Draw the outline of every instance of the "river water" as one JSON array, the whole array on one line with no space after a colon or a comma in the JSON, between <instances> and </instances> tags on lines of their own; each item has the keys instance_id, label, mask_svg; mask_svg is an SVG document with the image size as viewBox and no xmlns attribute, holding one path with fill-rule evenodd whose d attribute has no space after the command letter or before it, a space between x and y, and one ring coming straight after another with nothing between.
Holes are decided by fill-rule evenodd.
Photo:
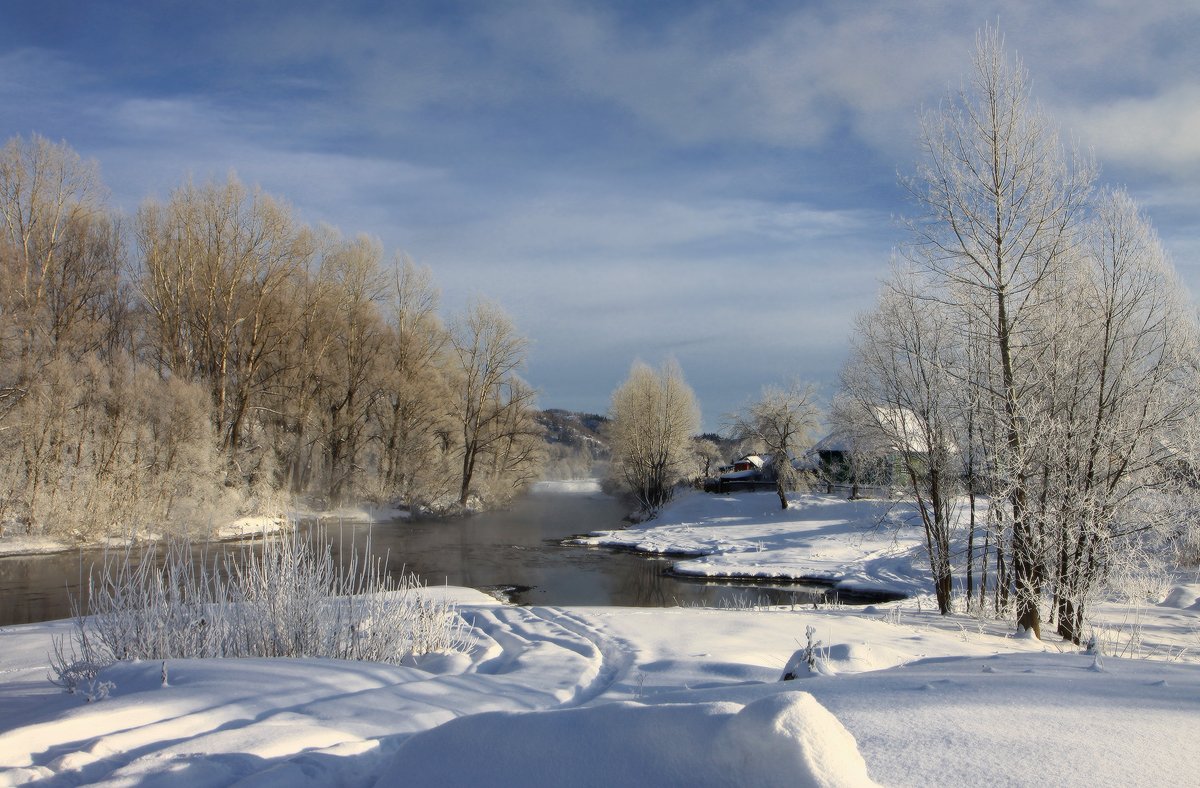
<instances>
[{"instance_id":1,"label":"river water","mask_svg":"<svg viewBox=\"0 0 1200 788\"><path fill-rule=\"evenodd\" d=\"M552 605L601 605L655 607L684 605L730 607L758 604L809 604L826 598L829 589L819 585L725 584L679 578L666 574L671 562L661 558L605 549L561 545L563 539L593 531L619 528L626 511L618 501L601 493L546 485L514 502L510 509L457 518L375 523L326 523L324 529L338 553L370 542L372 553L386 556L392 572L413 571L429 585L445 584L478 588L519 604ZM81 583L85 585L88 567L103 560L102 553L90 552L0 558L0 626L69 617L69 593L78 594Z\"/></svg>"}]
</instances>

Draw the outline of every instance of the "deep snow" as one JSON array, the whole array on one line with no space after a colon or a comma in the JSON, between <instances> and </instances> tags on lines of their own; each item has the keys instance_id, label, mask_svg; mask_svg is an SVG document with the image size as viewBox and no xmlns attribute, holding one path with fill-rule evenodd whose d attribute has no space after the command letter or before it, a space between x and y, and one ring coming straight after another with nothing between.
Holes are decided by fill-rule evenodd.
<instances>
[{"instance_id":1,"label":"deep snow","mask_svg":"<svg viewBox=\"0 0 1200 788\"><path fill-rule=\"evenodd\" d=\"M1083 654L1062 644L1010 637L1005 623L937 615L914 600L866 608L728 610L510 607L466 589L429 589L426 593L453 596L472 632L469 653L425 657L408 666L309 660L169 660L165 687L160 663L121 663L104 671L109 697L93 703L60 692L44 679L50 638L69 629L64 621L0 629L0 785L44 781L56 784L289 785L535 785L862 785L869 779L885 785L1191 785L1200 771L1200 665L1200 582L1191 578L1141 606L1108 604L1103 614L1127 617L1123 646L1161 659L1131 659ZM827 499L802 500L787 516L770 514L767 495L686 498L656 526L676 530L678 542L639 526L637 538L667 548L760 542L773 564L808 573L819 563L834 577L857 583L897 577L916 588L919 563L898 539L852 519L867 508ZM777 680L812 626L822 670L794 681ZM728 553L751 567L749 549Z\"/></svg>"}]
</instances>

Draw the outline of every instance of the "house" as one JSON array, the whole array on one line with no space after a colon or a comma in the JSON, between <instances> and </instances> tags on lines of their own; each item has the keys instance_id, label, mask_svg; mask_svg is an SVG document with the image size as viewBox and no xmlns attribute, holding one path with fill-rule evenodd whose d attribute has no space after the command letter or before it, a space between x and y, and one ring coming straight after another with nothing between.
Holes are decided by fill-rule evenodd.
<instances>
[{"instance_id":1,"label":"house","mask_svg":"<svg viewBox=\"0 0 1200 788\"><path fill-rule=\"evenodd\" d=\"M769 463L767 459L755 454L751 454L734 461L731 467L730 473L740 473L760 471Z\"/></svg>"},{"instance_id":2,"label":"house","mask_svg":"<svg viewBox=\"0 0 1200 788\"><path fill-rule=\"evenodd\" d=\"M907 485L909 481L906 460L919 459L928 456L927 444L916 415L906 409L877 407L871 411L875 421L863 427L840 427L818 442L809 452L809 456L816 466L818 474L831 493L834 486L850 486L852 498L858 495L861 487L890 488Z\"/></svg>"},{"instance_id":3,"label":"house","mask_svg":"<svg viewBox=\"0 0 1200 788\"><path fill-rule=\"evenodd\" d=\"M761 489L773 487L775 483L775 477L772 467L772 458L754 454L748 454L727 465L718 468L718 477L714 480L709 480L705 486L706 491L724 493L734 490Z\"/></svg>"}]
</instances>

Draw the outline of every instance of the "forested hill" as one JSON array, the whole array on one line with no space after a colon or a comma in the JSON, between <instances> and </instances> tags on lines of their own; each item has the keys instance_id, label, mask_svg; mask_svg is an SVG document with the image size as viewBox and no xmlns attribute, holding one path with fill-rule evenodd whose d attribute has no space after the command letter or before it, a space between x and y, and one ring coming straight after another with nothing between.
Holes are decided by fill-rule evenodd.
<instances>
[{"instance_id":1,"label":"forested hill","mask_svg":"<svg viewBox=\"0 0 1200 788\"><path fill-rule=\"evenodd\" d=\"M545 476L549 478L582 478L601 475L610 455L608 443L605 434L608 418L597 414L573 412L560 409L546 409L537 414L535 418L544 428L548 454Z\"/></svg>"}]
</instances>

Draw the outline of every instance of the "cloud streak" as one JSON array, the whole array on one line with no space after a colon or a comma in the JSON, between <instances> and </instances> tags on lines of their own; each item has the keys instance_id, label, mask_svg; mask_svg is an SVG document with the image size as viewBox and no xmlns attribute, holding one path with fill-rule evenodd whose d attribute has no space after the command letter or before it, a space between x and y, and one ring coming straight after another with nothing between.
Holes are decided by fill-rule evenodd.
<instances>
[{"instance_id":1,"label":"cloud streak","mask_svg":"<svg viewBox=\"0 0 1200 788\"><path fill-rule=\"evenodd\" d=\"M918 111L936 106L967 70L977 28L996 19L1033 74L1035 92L1067 133L1094 149L1109 171L1148 207L1192 290L1200 288L1196 215L1200 215L1199 10L1165 0L976 3L973 16L949 0L916 0L902 4L819 2L600 4L586 2L476 3L293 3L284 14L270 2L157 7L118 3L65 4L47 0L10 9L0 35L0 132L60 137L100 163L117 202L130 212L148 195L163 196L185 178L224 177L229 170L293 203L305 220L369 234L433 267L450 309L481 293L501 301L535 342L530 381L543 390L543 404L600 410L634 358L678 357L701 396L708 426L765 384L798 373L833 386L854 313L869 304L901 233L891 217L909 210L894 175L915 162Z\"/></svg>"}]
</instances>

